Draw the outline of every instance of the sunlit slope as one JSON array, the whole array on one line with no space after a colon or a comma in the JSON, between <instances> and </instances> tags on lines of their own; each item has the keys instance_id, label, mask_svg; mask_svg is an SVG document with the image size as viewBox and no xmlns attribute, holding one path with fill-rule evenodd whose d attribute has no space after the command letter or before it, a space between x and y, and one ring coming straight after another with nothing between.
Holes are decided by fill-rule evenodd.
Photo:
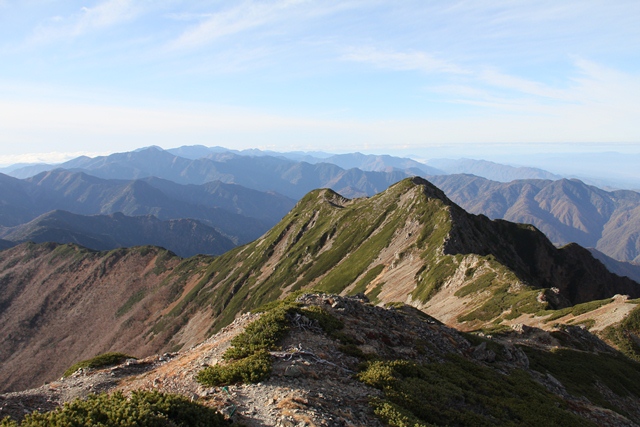
<instances>
[{"instance_id":1,"label":"sunlit slope","mask_svg":"<svg viewBox=\"0 0 640 427\"><path fill-rule=\"evenodd\" d=\"M348 200L329 190L316 190L305 196L283 220L260 239L217 258L209 267L209 280L198 296L198 302L211 304L216 325L227 324L237 313L301 288L310 287L332 292L350 294L364 292L374 301L386 302L401 301L441 314L442 320L452 323L480 323L517 316L523 312L536 312L550 307L563 307L620 293L638 295L639 287L634 281L611 274L583 248L573 244L558 250L536 228L469 214L450 201L439 189L422 178L409 178L370 198Z\"/></svg>"}]
</instances>

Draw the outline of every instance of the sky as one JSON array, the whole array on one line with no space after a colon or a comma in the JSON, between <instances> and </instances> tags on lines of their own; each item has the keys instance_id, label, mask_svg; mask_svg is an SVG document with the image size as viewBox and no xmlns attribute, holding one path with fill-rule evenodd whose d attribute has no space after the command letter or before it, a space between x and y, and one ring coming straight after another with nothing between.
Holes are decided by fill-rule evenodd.
<instances>
[{"instance_id":1,"label":"sky","mask_svg":"<svg viewBox=\"0 0 640 427\"><path fill-rule=\"evenodd\" d=\"M127 151L150 145L171 148L186 145L222 146L235 149L256 148L283 151L369 152L395 154L479 156L506 152L609 151L640 153L640 1L534 0L413 1L341 0L212 1L148 0L67 1L55 0L0 0L0 165L27 162L58 162L83 154L96 155Z\"/></svg>"}]
</instances>

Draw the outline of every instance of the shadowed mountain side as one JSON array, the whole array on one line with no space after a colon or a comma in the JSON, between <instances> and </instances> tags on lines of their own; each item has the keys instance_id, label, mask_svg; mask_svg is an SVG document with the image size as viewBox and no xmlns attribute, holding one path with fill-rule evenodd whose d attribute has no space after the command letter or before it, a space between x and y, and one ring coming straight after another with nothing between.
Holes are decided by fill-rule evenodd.
<instances>
[{"instance_id":1,"label":"shadowed mountain side","mask_svg":"<svg viewBox=\"0 0 640 427\"><path fill-rule=\"evenodd\" d=\"M43 173L27 180L15 180L9 177L0 183L0 221L0 225L11 227L28 222L45 213L54 210L63 210L84 215L109 214L121 212L129 216L153 215L162 220L192 218L214 228L237 244L253 240L268 230L269 226L277 221L279 212L284 215L289 204L282 196L272 195L262 195L261 201L272 204L270 208L265 208L266 216L272 216L271 222L265 222L260 219L252 218L219 207L214 204L222 200L227 207L230 202L223 200L231 198L238 206L251 205L253 197L260 197L259 194L232 192L241 189L234 187L224 189L228 192L224 197L206 196L207 189L193 190L202 194L200 203L189 203L171 196L143 181L106 180L82 173L74 173L60 169ZM4 191L7 186L14 192ZM190 193L185 188L185 195ZM180 193L177 187L174 192Z\"/></svg>"},{"instance_id":2,"label":"shadowed mountain side","mask_svg":"<svg viewBox=\"0 0 640 427\"><path fill-rule=\"evenodd\" d=\"M1 239L0 240L0 250L8 249L9 248L15 246L15 243L7 240Z\"/></svg>"},{"instance_id":3,"label":"shadowed mountain side","mask_svg":"<svg viewBox=\"0 0 640 427\"><path fill-rule=\"evenodd\" d=\"M151 215L131 217L118 213L107 215L84 216L62 211L53 211L39 217L28 223L0 231L0 237L13 242L32 241L38 243L48 242L65 243L74 243L95 250L108 250L124 247L151 245L166 248L184 258L198 254L220 255L235 246L233 242L212 228L193 220L185 219L162 221Z\"/></svg>"},{"instance_id":4,"label":"shadowed mountain side","mask_svg":"<svg viewBox=\"0 0 640 427\"><path fill-rule=\"evenodd\" d=\"M486 215L491 218L502 218L510 221L533 224L548 236L550 240L559 245L574 242L586 247L594 247L612 258L624 261L632 261L640 256L640 194L632 191L622 190L609 192L585 184L580 181L563 179L558 181L540 180L523 180L501 183L470 175L450 175L429 178L437 185L453 200L469 212Z\"/></svg>"},{"instance_id":5,"label":"shadowed mountain side","mask_svg":"<svg viewBox=\"0 0 640 427\"><path fill-rule=\"evenodd\" d=\"M640 267L637 263L623 262L611 258L594 248L588 248L592 255L601 262L612 272L620 276L625 276L639 283L640 283Z\"/></svg>"},{"instance_id":6,"label":"shadowed mountain side","mask_svg":"<svg viewBox=\"0 0 640 427\"><path fill-rule=\"evenodd\" d=\"M210 182L200 185L182 185L163 179L152 177L143 179L148 184L175 200L188 203L192 205L201 205L219 208L241 215L252 218L256 218L268 224L275 224L295 206L295 200L279 194L257 191L235 184L230 184L219 181Z\"/></svg>"},{"instance_id":7,"label":"shadowed mountain side","mask_svg":"<svg viewBox=\"0 0 640 427\"><path fill-rule=\"evenodd\" d=\"M8 176L0 173L0 226L11 226L23 223L25 218L33 219L33 212L37 210L33 201L25 195L27 184L22 180Z\"/></svg>"}]
</instances>

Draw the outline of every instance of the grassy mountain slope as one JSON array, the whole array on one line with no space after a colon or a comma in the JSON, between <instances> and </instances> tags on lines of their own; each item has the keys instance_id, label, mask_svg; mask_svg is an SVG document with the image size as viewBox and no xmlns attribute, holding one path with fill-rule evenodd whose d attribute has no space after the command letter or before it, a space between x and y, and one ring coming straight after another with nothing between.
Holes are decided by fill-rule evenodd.
<instances>
[{"instance_id":1,"label":"grassy mountain slope","mask_svg":"<svg viewBox=\"0 0 640 427\"><path fill-rule=\"evenodd\" d=\"M156 290L137 293L138 284L158 275L149 264L143 269L109 261L109 253L82 253L81 259L91 259L91 274L79 275L77 267L69 268L78 250L58 258L45 246L36 246L45 254L32 257L22 254L28 247L14 248L1 253L8 267L1 268L0 282L6 287L18 288L27 280L35 293L40 286L49 289L51 281L65 285L68 293L88 287L97 291L110 284L101 279L105 273L114 278L127 272L129 299L115 303L102 315L101 323L116 331L126 323L141 338L135 343L146 348L176 348L195 343L233 321L240 312L250 310L298 289L312 287L334 293L351 294L364 293L375 303L404 302L419 308L452 326L467 330L510 324L531 318L541 322L553 313L550 309L565 309L567 316L589 312L608 301L585 307L579 304L620 294L640 296L638 283L611 274L583 248L574 244L558 250L534 227L468 214L448 199L443 192L422 178L410 178L402 181L374 197L349 200L330 190L316 190L305 196L283 220L258 240L214 258L201 257L175 262L172 268L160 269L168 275L154 285ZM53 306L74 313L64 301L56 305L42 301L38 312L48 313ZM131 352L129 347L121 348L114 342L104 346L101 350ZM45 266L50 258L58 259L67 267L52 269ZM136 249L117 251L123 259L135 257ZM46 334L47 339L57 343L57 334ZM155 300L165 292L173 298ZM23 345L29 349L34 344L26 340ZM54 281L48 275L62 273ZM154 309L148 308L152 301L158 301ZM29 325L32 320L24 319L22 324Z\"/></svg>"},{"instance_id":2,"label":"grassy mountain slope","mask_svg":"<svg viewBox=\"0 0 640 427\"><path fill-rule=\"evenodd\" d=\"M0 231L0 237L15 242L32 241L38 243L50 242L65 243L74 243L95 250L108 250L124 247L151 245L167 248L178 255L185 257L201 254L219 255L235 247L234 243L211 227L190 219L181 219L162 221L151 215L131 217L121 214L83 216L64 211L57 210L45 214L25 224Z\"/></svg>"},{"instance_id":3,"label":"grassy mountain slope","mask_svg":"<svg viewBox=\"0 0 640 427\"><path fill-rule=\"evenodd\" d=\"M200 267L211 258L198 256L185 261L169 252L155 247L142 247L101 252L90 251L73 245L41 244L26 243L0 252L0 373L1 390L19 389L40 384L61 375L72 363L112 350L144 356L170 347L175 329L153 332L158 319L198 283Z\"/></svg>"},{"instance_id":4,"label":"grassy mountain slope","mask_svg":"<svg viewBox=\"0 0 640 427\"><path fill-rule=\"evenodd\" d=\"M622 293L640 296L640 289L634 281L611 274L585 250L574 244L558 250L535 228L468 214L447 199L441 191L421 178L406 179L372 198L348 200L330 190L317 190L306 195L279 224L257 241L219 257L210 266L211 278L197 299L203 303L210 301L217 324L227 324L237 311L254 307L264 300L274 299L285 293L309 286L335 293L365 293L376 302L403 301L428 310L436 306L450 313L444 320L452 324L469 323L469 329L483 322L505 320L526 312L533 313L549 307L561 307Z\"/></svg>"},{"instance_id":5,"label":"grassy mountain slope","mask_svg":"<svg viewBox=\"0 0 640 427\"><path fill-rule=\"evenodd\" d=\"M486 215L492 218L500 218L516 222L530 223L541 229L555 244L564 244L574 242L586 247L594 247L612 258L622 261L631 261L640 259L640 193L625 190L613 191L605 191L576 180L523 180L501 183L469 175L434 176L431 181L444 190L449 197L469 212Z\"/></svg>"}]
</instances>

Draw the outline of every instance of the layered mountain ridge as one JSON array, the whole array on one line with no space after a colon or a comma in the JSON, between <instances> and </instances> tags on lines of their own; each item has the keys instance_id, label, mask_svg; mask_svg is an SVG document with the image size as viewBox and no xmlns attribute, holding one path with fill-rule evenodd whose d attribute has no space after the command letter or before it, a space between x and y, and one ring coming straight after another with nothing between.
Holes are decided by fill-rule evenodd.
<instances>
[{"instance_id":1,"label":"layered mountain ridge","mask_svg":"<svg viewBox=\"0 0 640 427\"><path fill-rule=\"evenodd\" d=\"M141 150L92 158L80 157L61 164L56 167L74 172L83 172L104 179L140 180L144 178L155 177L181 184L192 184L199 185L214 181L232 183L263 192L273 191L294 199L299 199L313 188L330 187L348 196L371 195L384 190L391 184L410 175L400 170L384 171L364 171L356 168L344 169L334 164L297 162L284 158L269 156L242 156L230 152L214 153L206 157L191 159L179 157L157 147L149 147Z\"/></svg>"},{"instance_id":2,"label":"layered mountain ridge","mask_svg":"<svg viewBox=\"0 0 640 427\"><path fill-rule=\"evenodd\" d=\"M148 245L169 248L179 256L186 257L202 254L220 255L236 246L232 241L211 227L191 219L177 219L162 221L151 215L130 217L118 212L110 215L93 215L89 216L74 214L66 211L56 210L44 214L25 224L0 230L0 236L12 242L22 242L29 241L37 243L52 242L62 242L73 243L96 250L109 250L124 247L139 246L141 241Z\"/></svg>"},{"instance_id":3,"label":"layered mountain ridge","mask_svg":"<svg viewBox=\"0 0 640 427\"><path fill-rule=\"evenodd\" d=\"M106 215L122 213L129 217L154 216L165 222L173 220L196 221L209 227L199 227L203 232L200 236L190 233L197 240L204 241L211 238L210 227L232 241L234 245L245 243L258 237L284 216L294 204L293 200L274 193L265 193L235 185L218 182L211 182L204 185L181 185L155 178L131 181L121 180L106 180L85 174L58 169L24 180L20 180L0 174L0 228L4 228L0 234L7 235L13 232L12 228L26 224L42 215L58 210L66 211L78 215ZM184 244L176 239L166 243L169 249L180 252ZM221 253L222 246L198 247L205 253ZM6 238L19 243L27 239L37 240L37 236L17 233L24 238ZM152 239L136 240L133 245L158 244ZM70 233L83 234L82 230L71 223L67 229ZM118 230L112 229L113 234L124 233L126 229ZM104 249L104 245L90 246L95 249ZM85 245L92 237L84 235ZM57 240L61 243L72 242L77 240ZM129 223L137 221L130 217ZM231 247L224 245L225 250Z\"/></svg>"},{"instance_id":4,"label":"layered mountain ridge","mask_svg":"<svg viewBox=\"0 0 640 427\"><path fill-rule=\"evenodd\" d=\"M117 350L144 356L157 351L176 350L199 342L235 319L238 314L301 289L313 288L333 293L364 294L376 304L401 302L417 307L449 325L464 330L541 322L561 308L571 315L571 307L620 294L640 297L640 285L628 279L613 275L587 251L573 244L558 250L543 234L533 227L466 213L429 182L418 177L406 179L371 198L347 199L331 190L315 190L305 196L279 223L259 239L215 258L201 256L184 259L154 248L119 249L111 252L95 252L68 245L24 244L0 253L0 300L5 352L0 375L9 387L25 387L59 375L63 366L93 353ZM591 319L590 327L597 331L622 320L629 311L605 301L596 305L610 312L604 320ZM92 293L109 293L109 303L97 308L100 298ZM35 363L41 364L41 373L25 372L25 367ZM86 337L86 330L101 337Z\"/></svg>"},{"instance_id":5,"label":"layered mountain ridge","mask_svg":"<svg viewBox=\"0 0 640 427\"><path fill-rule=\"evenodd\" d=\"M461 174L447 175L411 159L355 153L332 156L325 153L280 153L251 150L237 152L219 147L196 147L168 150L150 147L133 152L93 158L78 158L59 165L80 174L99 176L108 181L115 179L137 180L137 193L128 196L126 201L104 199L105 205L86 213L81 206L55 206L31 216L29 220L55 208L85 214L110 214L119 209L128 215L157 214L162 220L182 218L195 219L215 228L238 244L246 243L258 237L277 222L306 193L316 188L330 188L346 197L373 196L395 182L410 176L424 176L443 189L452 200L470 212L513 221L533 224L542 231L557 245L575 242L585 247L592 247L619 261L640 262L640 194L626 190L606 191L574 179L565 179L539 170L513 167L468 159L454 162L460 169L448 169L448 172L470 171L496 180ZM0 217L13 220L13 226L30 208L21 203L10 202L4 205ZM234 197L222 198L222 193L238 195L238 199L254 201L241 207L233 203ZM2 188L3 194L11 195L17 190L9 185ZM219 209L213 212L204 208L200 204ZM287 195L276 198L274 192ZM143 196L151 203L141 203ZM183 207L176 211L176 202ZM258 219L249 222L244 217Z\"/></svg>"}]
</instances>

